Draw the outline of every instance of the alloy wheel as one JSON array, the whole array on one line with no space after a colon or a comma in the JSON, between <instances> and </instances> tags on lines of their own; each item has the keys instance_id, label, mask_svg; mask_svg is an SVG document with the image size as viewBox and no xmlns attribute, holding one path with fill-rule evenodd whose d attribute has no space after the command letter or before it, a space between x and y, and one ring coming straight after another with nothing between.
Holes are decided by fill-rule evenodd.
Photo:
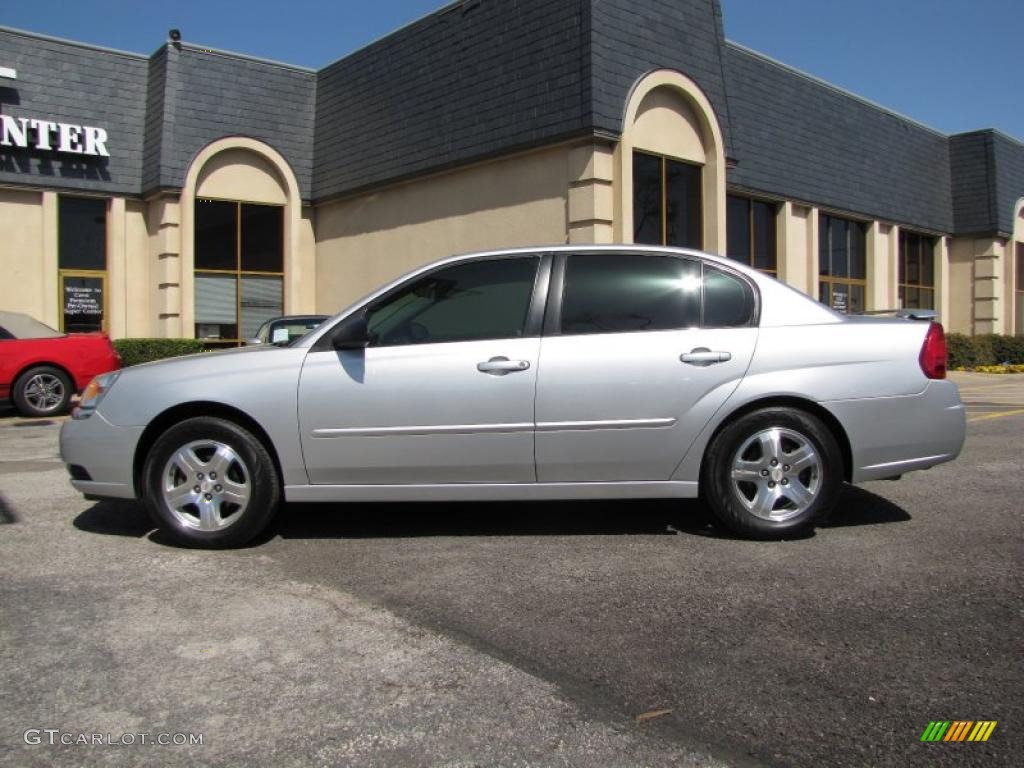
<instances>
[{"instance_id":1,"label":"alloy wheel","mask_svg":"<svg viewBox=\"0 0 1024 768\"><path fill-rule=\"evenodd\" d=\"M188 443L173 453L166 463L162 475L161 491L163 500L168 509L181 524L189 528L204 531L216 531L226 528L241 518L251 499L252 479L248 468L236 450L227 444L213 440L200 440Z\"/></svg>"},{"instance_id":2,"label":"alloy wheel","mask_svg":"<svg viewBox=\"0 0 1024 768\"><path fill-rule=\"evenodd\" d=\"M808 438L792 429L771 428L757 432L742 443L734 455L731 467L731 489L743 506L752 514L762 519L777 522L789 520L805 512L814 502L822 487L824 473L821 455Z\"/></svg>"}]
</instances>

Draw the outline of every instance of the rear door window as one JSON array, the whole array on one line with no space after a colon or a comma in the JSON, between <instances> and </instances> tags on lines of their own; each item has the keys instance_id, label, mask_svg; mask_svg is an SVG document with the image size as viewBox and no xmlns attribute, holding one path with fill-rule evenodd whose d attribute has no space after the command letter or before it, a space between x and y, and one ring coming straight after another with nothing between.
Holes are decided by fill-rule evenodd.
<instances>
[{"instance_id":1,"label":"rear door window","mask_svg":"<svg viewBox=\"0 0 1024 768\"><path fill-rule=\"evenodd\" d=\"M701 317L701 267L698 261L667 256L653 255L600 254L568 257L562 301L561 333L567 335L669 330L699 326Z\"/></svg>"}]
</instances>

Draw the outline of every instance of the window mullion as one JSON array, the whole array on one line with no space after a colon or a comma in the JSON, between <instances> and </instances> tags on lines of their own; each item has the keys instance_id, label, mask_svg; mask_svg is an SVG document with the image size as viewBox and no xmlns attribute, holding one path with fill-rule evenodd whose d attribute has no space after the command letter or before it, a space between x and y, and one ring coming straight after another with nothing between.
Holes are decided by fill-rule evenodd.
<instances>
[{"instance_id":1,"label":"window mullion","mask_svg":"<svg viewBox=\"0 0 1024 768\"><path fill-rule=\"evenodd\" d=\"M748 263L752 268L755 264L757 248L756 237L757 236L755 222L755 201L751 200L748 206L748 229L750 233L750 246L748 256Z\"/></svg>"},{"instance_id":2,"label":"window mullion","mask_svg":"<svg viewBox=\"0 0 1024 768\"><path fill-rule=\"evenodd\" d=\"M661 161L661 234L662 236L661 245L667 245L667 220L668 216L667 205L667 159L662 156Z\"/></svg>"},{"instance_id":3,"label":"window mullion","mask_svg":"<svg viewBox=\"0 0 1024 768\"><path fill-rule=\"evenodd\" d=\"M236 202L236 273L235 277L236 283L236 338L242 339L241 297L241 259L242 241L241 218L241 202Z\"/></svg>"}]
</instances>

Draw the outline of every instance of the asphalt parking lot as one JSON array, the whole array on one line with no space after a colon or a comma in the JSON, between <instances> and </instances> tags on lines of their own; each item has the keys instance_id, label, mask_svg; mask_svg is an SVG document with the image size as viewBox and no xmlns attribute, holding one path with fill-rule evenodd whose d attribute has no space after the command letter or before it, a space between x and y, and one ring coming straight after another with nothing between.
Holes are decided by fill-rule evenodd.
<instances>
[{"instance_id":1,"label":"asphalt parking lot","mask_svg":"<svg viewBox=\"0 0 1024 768\"><path fill-rule=\"evenodd\" d=\"M1024 744L1022 532L1024 377L956 375L969 406L968 441L961 459L930 471L846 490L838 513L811 538L779 543L742 542L723 533L697 502L287 506L271 535L244 551L200 552L172 548L152 527L138 504L86 502L69 487L55 453L58 423L0 418L0 765L235 764L401 766L1018 765ZM932 720L996 720L998 725L987 743L921 744L920 735ZM142 745L137 734L202 734L202 745ZM134 736L135 744L60 745L90 735Z\"/></svg>"}]
</instances>

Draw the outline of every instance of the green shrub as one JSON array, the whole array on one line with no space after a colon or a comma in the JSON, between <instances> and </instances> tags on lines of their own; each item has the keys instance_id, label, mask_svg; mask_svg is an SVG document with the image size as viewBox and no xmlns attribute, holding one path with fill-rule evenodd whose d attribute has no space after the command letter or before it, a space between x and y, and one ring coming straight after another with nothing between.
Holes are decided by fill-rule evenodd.
<instances>
[{"instance_id":1,"label":"green shrub","mask_svg":"<svg viewBox=\"0 0 1024 768\"><path fill-rule=\"evenodd\" d=\"M974 351L971 338L963 334L957 333L948 333L946 336L947 347L948 367L952 369L973 367L976 363L974 357Z\"/></svg>"},{"instance_id":2,"label":"green shrub","mask_svg":"<svg viewBox=\"0 0 1024 768\"><path fill-rule=\"evenodd\" d=\"M974 366L982 366L993 365L999 362L996 358L992 342L992 334L972 337L971 341L973 347L975 360Z\"/></svg>"},{"instance_id":3,"label":"green shrub","mask_svg":"<svg viewBox=\"0 0 1024 768\"><path fill-rule=\"evenodd\" d=\"M1014 336L1006 336L995 334L986 334L975 338L980 339L989 344L992 350L994 364L1020 364L1024 363L1024 337Z\"/></svg>"},{"instance_id":4,"label":"green shrub","mask_svg":"<svg viewBox=\"0 0 1024 768\"><path fill-rule=\"evenodd\" d=\"M947 335L948 363L950 368L966 368L970 369L1007 363L1014 365L1024 364L1024 337L993 334L984 334L972 337L956 333L951 333Z\"/></svg>"},{"instance_id":5,"label":"green shrub","mask_svg":"<svg viewBox=\"0 0 1024 768\"><path fill-rule=\"evenodd\" d=\"M143 363L202 352L203 348L202 342L194 339L158 338L131 338L115 340L113 344L115 349L121 358L123 366L127 367Z\"/></svg>"}]
</instances>

